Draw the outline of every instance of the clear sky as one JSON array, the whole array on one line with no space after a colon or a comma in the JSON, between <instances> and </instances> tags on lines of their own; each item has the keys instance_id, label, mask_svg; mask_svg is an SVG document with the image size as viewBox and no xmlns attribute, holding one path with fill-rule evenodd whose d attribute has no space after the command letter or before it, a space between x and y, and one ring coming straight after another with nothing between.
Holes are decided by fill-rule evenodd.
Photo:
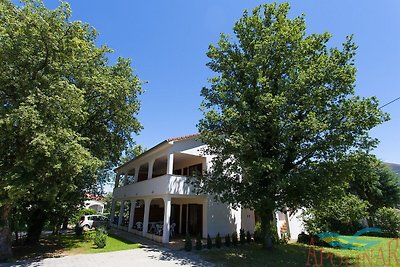
<instances>
[{"instance_id":1,"label":"clear sky","mask_svg":"<svg viewBox=\"0 0 400 267\"><path fill-rule=\"evenodd\" d=\"M239 19L245 9L250 9L265 2L253 0L242 1L236 0L197 0L141 1L119 0L111 1L101 0L93 1L69 0L73 13L72 19L87 22L96 28L99 33L98 44L106 44L116 51L109 60L114 63L116 56L132 58L135 71L140 79L147 82L143 87L145 91L141 98L142 107L138 116L145 129L135 138L137 143L149 148L167 138L196 133L196 125L202 115L199 109L201 100L200 91L203 86L207 86L207 78L214 76L205 65L208 61L206 53L209 44L217 42L220 32L231 33L235 21ZM289 1L292 7L290 14L294 17L302 13L306 15L307 33L315 33L330 32L333 36L330 45L339 46L344 40L346 35L355 34L355 43L359 46L356 59L357 73L356 93L366 97L376 95L382 105L400 96L400 0L367 1L363 0L306 0ZM388 162L400 163L400 100L384 108L391 116L390 121L373 129L371 135L381 140L380 144L374 152L381 159ZM53 8L58 5L58 0L45 0L46 7Z\"/></svg>"}]
</instances>

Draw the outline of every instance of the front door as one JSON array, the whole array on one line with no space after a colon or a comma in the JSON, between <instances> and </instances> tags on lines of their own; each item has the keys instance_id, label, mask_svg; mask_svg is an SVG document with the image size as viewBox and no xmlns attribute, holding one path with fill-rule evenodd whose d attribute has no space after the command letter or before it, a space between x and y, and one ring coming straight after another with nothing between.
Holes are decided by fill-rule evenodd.
<instances>
[{"instance_id":1,"label":"front door","mask_svg":"<svg viewBox=\"0 0 400 267\"><path fill-rule=\"evenodd\" d=\"M188 211L188 227L189 233L193 236L195 236L199 234L202 236L202 220L203 222L202 213L203 215L202 209L202 205L200 204L189 204Z\"/></svg>"}]
</instances>

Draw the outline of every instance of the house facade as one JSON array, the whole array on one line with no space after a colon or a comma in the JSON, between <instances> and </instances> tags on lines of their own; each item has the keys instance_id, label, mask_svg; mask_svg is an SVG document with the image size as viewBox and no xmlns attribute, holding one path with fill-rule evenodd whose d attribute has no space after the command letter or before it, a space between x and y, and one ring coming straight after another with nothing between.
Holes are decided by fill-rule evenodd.
<instances>
[{"instance_id":1,"label":"house facade","mask_svg":"<svg viewBox=\"0 0 400 267\"><path fill-rule=\"evenodd\" d=\"M254 233L255 219L254 211L247 209L234 209L228 204L216 202L211 195L199 195L194 192L193 187L189 182L189 177L196 173L202 173L212 168L211 163L212 156L203 154L203 149L207 146L199 140L199 134L168 139L148 150L139 156L115 169L116 175L111 212L111 226L149 238L159 242L168 243L171 237L189 235L194 236L201 235L204 239L208 234L213 237L220 233L221 237L235 231L239 234L240 228Z\"/></svg>"}]
</instances>

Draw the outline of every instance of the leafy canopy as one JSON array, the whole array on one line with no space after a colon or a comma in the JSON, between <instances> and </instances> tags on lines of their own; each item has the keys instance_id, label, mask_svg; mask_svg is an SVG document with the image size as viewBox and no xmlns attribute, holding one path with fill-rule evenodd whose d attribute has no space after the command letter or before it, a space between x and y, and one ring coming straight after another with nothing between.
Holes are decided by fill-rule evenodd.
<instances>
[{"instance_id":1,"label":"leafy canopy","mask_svg":"<svg viewBox=\"0 0 400 267\"><path fill-rule=\"evenodd\" d=\"M354 88L356 70L354 63L356 47L350 35L340 48L327 46L332 35L328 33L306 35L306 27L303 14L293 19L288 18L289 3L258 6L250 13L246 11L233 27L234 39L222 33L218 44L210 44L207 55L210 60L207 66L218 75L209 80L210 86L202 89L201 94L204 98L202 105L203 117L198 125L202 138L208 145L207 152L214 155L213 168L209 173L196 181L200 192L214 193L222 201L268 211L284 206L295 208L309 206L313 203L342 191L347 184L351 164L356 154L367 153L378 144L376 139L369 137L368 130L387 120L388 116L378 109L378 102L375 97L361 98L355 95Z\"/></svg>"},{"instance_id":2,"label":"leafy canopy","mask_svg":"<svg viewBox=\"0 0 400 267\"><path fill-rule=\"evenodd\" d=\"M107 55L113 51L106 46L96 47L97 32L93 27L80 21L70 21L71 11L69 5L63 1L55 10L48 10L41 1L24 1L20 7L8 0L0 2L0 130L0 205L13 205L20 202L51 203L69 200L76 203L83 191L89 190L95 183L98 170L116 164L122 152L132 141L132 134L140 132L141 126L136 116L140 106L137 96L141 93L140 80L133 73L129 59L120 58L112 66L107 59Z\"/></svg>"}]
</instances>

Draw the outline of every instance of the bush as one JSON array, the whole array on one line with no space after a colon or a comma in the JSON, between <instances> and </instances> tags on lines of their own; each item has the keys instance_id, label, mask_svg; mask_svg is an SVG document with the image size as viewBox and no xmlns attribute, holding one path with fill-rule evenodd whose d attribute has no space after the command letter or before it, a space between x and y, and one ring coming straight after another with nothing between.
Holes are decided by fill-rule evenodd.
<instances>
[{"instance_id":1,"label":"bush","mask_svg":"<svg viewBox=\"0 0 400 267\"><path fill-rule=\"evenodd\" d=\"M225 237L225 246L230 247L231 245L231 238L229 234L228 233Z\"/></svg>"},{"instance_id":2,"label":"bush","mask_svg":"<svg viewBox=\"0 0 400 267\"><path fill-rule=\"evenodd\" d=\"M210 249L212 248L212 240L208 234L207 236L207 248Z\"/></svg>"},{"instance_id":3,"label":"bush","mask_svg":"<svg viewBox=\"0 0 400 267\"><path fill-rule=\"evenodd\" d=\"M384 207L377 210L373 217L373 222L375 226L376 227L381 228L384 234L385 234L389 237L399 237L400 235L400 212L397 210L393 208L388 208Z\"/></svg>"},{"instance_id":4,"label":"bush","mask_svg":"<svg viewBox=\"0 0 400 267\"><path fill-rule=\"evenodd\" d=\"M302 232L298 235L297 242L297 243L308 244L309 246L311 239L311 237L304 232Z\"/></svg>"},{"instance_id":5,"label":"bush","mask_svg":"<svg viewBox=\"0 0 400 267\"><path fill-rule=\"evenodd\" d=\"M240 229L240 233L239 236L241 245L244 245L246 242L246 237L244 229Z\"/></svg>"},{"instance_id":6,"label":"bush","mask_svg":"<svg viewBox=\"0 0 400 267\"><path fill-rule=\"evenodd\" d=\"M221 238L219 232L216 237L215 242L216 248L221 248Z\"/></svg>"},{"instance_id":7,"label":"bush","mask_svg":"<svg viewBox=\"0 0 400 267\"><path fill-rule=\"evenodd\" d=\"M82 236L83 232L83 227L82 227L77 223L75 227L75 234L78 236Z\"/></svg>"},{"instance_id":8,"label":"bush","mask_svg":"<svg viewBox=\"0 0 400 267\"><path fill-rule=\"evenodd\" d=\"M105 228L104 227L100 227L96 229L96 233L94 239L94 246L95 244L97 248L104 248L106 245L107 236L107 232Z\"/></svg>"},{"instance_id":9,"label":"bush","mask_svg":"<svg viewBox=\"0 0 400 267\"><path fill-rule=\"evenodd\" d=\"M235 248L238 244L238 237L236 232L233 232L232 235L232 241L234 247L235 245Z\"/></svg>"},{"instance_id":10,"label":"bush","mask_svg":"<svg viewBox=\"0 0 400 267\"><path fill-rule=\"evenodd\" d=\"M249 231L247 231L246 235L246 239L247 243L251 243L251 235Z\"/></svg>"},{"instance_id":11,"label":"bush","mask_svg":"<svg viewBox=\"0 0 400 267\"><path fill-rule=\"evenodd\" d=\"M199 233L196 238L196 246L195 244L196 250L201 250L202 248L202 241L201 236Z\"/></svg>"},{"instance_id":12,"label":"bush","mask_svg":"<svg viewBox=\"0 0 400 267\"><path fill-rule=\"evenodd\" d=\"M185 251L189 251L188 252L192 250L192 242L191 238L189 234L186 235L184 250L185 248Z\"/></svg>"},{"instance_id":13,"label":"bush","mask_svg":"<svg viewBox=\"0 0 400 267\"><path fill-rule=\"evenodd\" d=\"M331 199L326 201L315 207L308 209L303 212L302 219L305 225L306 231L312 235L316 235L322 232L337 232L344 235L353 234L357 231L362 228L360 221L368 216L368 202L360 199L356 195L349 194L335 199Z\"/></svg>"},{"instance_id":14,"label":"bush","mask_svg":"<svg viewBox=\"0 0 400 267\"><path fill-rule=\"evenodd\" d=\"M262 233L261 228L261 224L262 223L258 222L255 224L254 237L254 241L258 243L262 243L263 241Z\"/></svg>"}]
</instances>

